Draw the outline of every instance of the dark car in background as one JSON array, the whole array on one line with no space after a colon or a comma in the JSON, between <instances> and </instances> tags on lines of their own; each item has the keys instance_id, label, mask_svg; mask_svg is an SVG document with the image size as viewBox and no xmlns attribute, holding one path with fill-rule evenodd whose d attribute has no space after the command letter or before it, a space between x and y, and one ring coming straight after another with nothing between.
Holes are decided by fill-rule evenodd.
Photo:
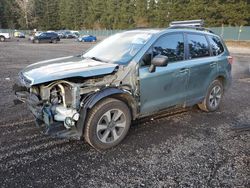
<instances>
[{"instance_id":1,"label":"dark car in background","mask_svg":"<svg viewBox=\"0 0 250 188\"><path fill-rule=\"evenodd\" d=\"M60 39L57 33L53 32L43 32L38 35L33 37L32 40L33 43L57 43L59 40L60 42Z\"/></svg>"}]
</instances>

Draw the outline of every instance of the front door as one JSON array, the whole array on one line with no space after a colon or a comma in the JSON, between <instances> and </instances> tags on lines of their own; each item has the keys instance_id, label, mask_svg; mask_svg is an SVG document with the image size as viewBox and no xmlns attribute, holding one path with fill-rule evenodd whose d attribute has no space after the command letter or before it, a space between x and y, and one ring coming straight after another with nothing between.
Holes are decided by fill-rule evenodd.
<instances>
[{"instance_id":1,"label":"front door","mask_svg":"<svg viewBox=\"0 0 250 188\"><path fill-rule=\"evenodd\" d=\"M168 34L160 37L147 53L145 54L140 63L141 66L139 70L140 92L140 110L142 114L151 113L169 107L176 105L180 105L184 104L186 96L186 91L189 73L186 62L184 60L184 41L182 33L176 33L174 34ZM152 58L159 54L167 56L169 60L169 64L165 67L156 67L156 71L151 73L148 70Z\"/></svg>"}]
</instances>

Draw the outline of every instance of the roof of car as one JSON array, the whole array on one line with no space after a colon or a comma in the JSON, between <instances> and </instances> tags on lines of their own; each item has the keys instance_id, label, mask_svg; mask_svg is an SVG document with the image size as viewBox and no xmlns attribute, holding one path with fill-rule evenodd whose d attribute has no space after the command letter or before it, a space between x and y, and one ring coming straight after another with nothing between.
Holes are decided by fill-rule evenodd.
<instances>
[{"instance_id":1,"label":"roof of car","mask_svg":"<svg viewBox=\"0 0 250 188\"><path fill-rule=\"evenodd\" d=\"M160 29L150 28L141 28L125 31L126 32L144 33L153 34L160 34L176 32L188 32L199 33L206 34L217 35L215 34L208 29L204 28L197 28L197 30L194 28L170 28L172 27L163 29L158 28Z\"/></svg>"},{"instance_id":2,"label":"roof of car","mask_svg":"<svg viewBox=\"0 0 250 188\"><path fill-rule=\"evenodd\" d=\"M146 33L151 34L160 33L158 32L163 31L163 29L151 28L138 28L134 29L131 29L124 32L126 32L133 33L131 32L140 33Z\"/></svg>"}]
</instances>

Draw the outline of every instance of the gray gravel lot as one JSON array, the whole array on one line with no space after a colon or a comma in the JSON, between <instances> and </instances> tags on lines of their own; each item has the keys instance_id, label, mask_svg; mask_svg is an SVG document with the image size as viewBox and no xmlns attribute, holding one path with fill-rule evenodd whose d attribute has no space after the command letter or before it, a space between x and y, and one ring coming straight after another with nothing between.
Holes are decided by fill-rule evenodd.
<instances>
[{"instance_id":1,"label":"gray gravel lot","mask_svg":"<svg viewBox=\"0 0 250 188\"><path fill-rule=\"evenodd\" d=\"M12 86L19 70L36 61L82 53L94 44L77 43L73 40L64 40L57 44L32 44L26 40L14 41L0 43L0 78L1 88L0 109L1 113L0 124L0 187L122 187L250 187L250 79L250 54L240 51L234 52L234 48L230 48L232 54L235 58L233 73L233 83L231 88L226 94L220 109L214 113L203 113L195 107L172 114L162 114L155 116L153 120L149 118L134 122L126 139L117 147L102 153L93 149L83 141L74 141L62 140L43 135L35 126L31 115L24 104L15 106L12 101L14 97L12 90Z\"/></svg>"}]
</instances>

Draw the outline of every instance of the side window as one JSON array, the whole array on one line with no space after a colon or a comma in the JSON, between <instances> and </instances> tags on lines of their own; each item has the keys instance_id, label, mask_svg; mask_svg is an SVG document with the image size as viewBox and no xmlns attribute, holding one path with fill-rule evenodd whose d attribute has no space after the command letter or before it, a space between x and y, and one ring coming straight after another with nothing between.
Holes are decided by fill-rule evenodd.
<instances>
[{"instance_id":1,"label":"side window","mask_svg":"<svg viewBox=\"0 0 250 188\"><path fill-rule=\"evenodd\" d=\"M184 42L183 35L181 34L170 34L160 38L153 46L153 57L157 55L160 55L167 56L169 60L169 62L172 62L184 60Z\"/></svg>"},{"instance_id":2,"label":"side window","mask_svg":"<svg viewBox=\"0 0 250 188\"><path fill-rule=\"evenodd\" d=\"M191 34L187 34L188 41L189 55L189 59L199 58L203 57L207 57L210 56L210 52L208 43L205 36L203 35Z\"/></svg>"},{"instance_id":3,"label":"side window","mask_svg":"<svg viewBox=\"0 0 250 188\"><path fill-rule=\"evenodd\" d=\"M219 38L217 37L208 35L208 37L211 48L213 56L216 56L224 52L224 48Z\"/></svg>"},{"instance_id":4,"label":"side window","mask_svg":"<svg viewBox=\"0 0 250 188\"><path fill-rule=\"evenodd\" d=\"M183 34L177 33L179 34L171 34L160 37L157 41L151 48L143 57L141 61L141 66L147 66L151 64L151 59L157 55L161 55L169 57L168 58L170 63L172 62L184 60L184 41Z\"/></svg>"}]
</instances>

